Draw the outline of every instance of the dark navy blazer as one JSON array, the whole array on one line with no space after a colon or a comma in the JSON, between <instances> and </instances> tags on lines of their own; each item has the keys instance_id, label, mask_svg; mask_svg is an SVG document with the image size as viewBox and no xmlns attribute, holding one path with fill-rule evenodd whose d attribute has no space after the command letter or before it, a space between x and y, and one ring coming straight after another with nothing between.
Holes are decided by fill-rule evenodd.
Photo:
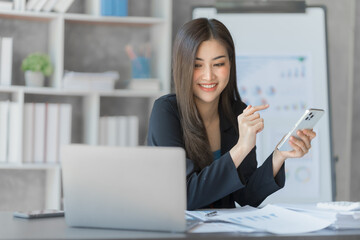
<instances>
[{"instance_id":1,"label":"dark navy blazer","mask_svg":"<svg viewBox=\"0 0 360 240\"><path fill-rule=\"evenodd\" d=\"M283 187L285 183L284 164L274 179L273 177L272 160L272 153L258 169L255 147L245 158L238 168L236 168L230 155L229 151L238 142L238 131L223 114L221 108L219 108L221 139L221 158L214 161L208 166L200 170L191 159L186 158L187 190L187 210L212 207L217 208L231 208L235 207L235 201L242 206L246 205L257 206L269 195ZM185 148L183 136L175 94L168 94L156 100L153 107L150 119L147 143L151 146L175 146ZM236 116L242 113L246 106L243 102L239 101L232 106Z\"/></svg>"}]
</instances>

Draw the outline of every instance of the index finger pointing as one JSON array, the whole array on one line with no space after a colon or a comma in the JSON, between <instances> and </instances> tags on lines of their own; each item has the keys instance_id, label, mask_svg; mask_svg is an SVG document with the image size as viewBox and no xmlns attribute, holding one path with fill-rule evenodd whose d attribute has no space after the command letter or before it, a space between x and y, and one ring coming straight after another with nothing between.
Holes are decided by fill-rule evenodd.
<instances>
[{"instance_id":1,"label":"index finger pointing","mask_svg":"<svg viewBox=\"0 0 360 240\"><path fill-rule=\"evenodd\" d=\"M246 115L250 115L258 111L260 111L268 108L269 106L269 104L265 104L265 105L254 106L249 109L246 111Z\"/></svg>"}]
</instances>

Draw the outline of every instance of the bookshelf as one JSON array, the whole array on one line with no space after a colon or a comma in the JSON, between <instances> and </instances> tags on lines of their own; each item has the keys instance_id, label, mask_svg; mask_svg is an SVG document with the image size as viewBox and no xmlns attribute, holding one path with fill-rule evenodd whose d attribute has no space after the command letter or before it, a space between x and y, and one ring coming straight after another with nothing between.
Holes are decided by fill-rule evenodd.
<instances>
[{"instance_id":1,"label":"bookshelf","mask_svg":"<svg viewBox=\"0 0 360 240\"><path fill-rule=\"evenodd\" d=\"M99 120L100 116L133 115L139 116L140 122L140 132L139 145L144 144L147 128L147 124L153 101L158 97L170 92L172 0L156 0L148 1L150 6L150 16L104 17L99 15L99 0L88 0L84 1L86 13L31 12L30 11L0 10L0 25L2 30L1 37L12 37L14 41L13 54L14 58L13 63L12 86L0 86L0 101L9 101L18 104L17 139L17 163L0 163L0 171L23 170L41 170L46 171L45 196L45 208L61 208L61 185L60 174L61 170L59 164L40 163L23 163L24 152L22 139L24 134L23 126L25 121L24 110L26 103L66 103L72 106L72 121L71 142L95 145L99 143ZM125 44L133 39L140 44L142 38L152 46L151 67L152 77L159 80L161 87L160 91L146 90L130 90L125 87L124 82L128 81L131 74L130 64L123 50ZM66 70L84 72L100 72L108 70L117 70L120 74L120 83L114 91L107 91L67 90L63 89L62 78ZM38 88L24 86L24 77L19 67L23 58L28 54L34 52L43 52L48 53L54 66L54 72L48 80L46 87ZM94 51L103 51L106 59L107 52L120 52L109 57L109 61L97 57ZM106 33L103 38L99 37L99 32ZM37 38L40 42L37 46L33 39ZM85 53L93 54L90 58ZM93 42L87 39L98 39ZM27 29L34 30L31 34ZM129 0L134 3L139 0ZM87 66L84 62L90 62Z\"/></svg>"}]
</instances>

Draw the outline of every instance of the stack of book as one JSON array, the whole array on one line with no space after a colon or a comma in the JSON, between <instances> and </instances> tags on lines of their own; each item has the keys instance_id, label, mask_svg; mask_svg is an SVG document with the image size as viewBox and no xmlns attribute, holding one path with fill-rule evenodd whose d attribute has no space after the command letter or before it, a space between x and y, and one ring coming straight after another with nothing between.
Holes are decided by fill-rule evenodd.
<instances>
[{"instance_id":1,"label":"stack of book","mask_svg":"<svg viewBox=\"0 0 360 240\"><path fill-rule=\"evenodd\" d=\"M0 0L0 10L12 10L14 6L14 3L11 1L6 1L2 0L1 2Z\"/></svg>"},{"instance_id":2,"label":"stack of book","mask_svg":"<svg viewBox=\"0 0 360 240\"><path fill-rule=\"evenodd\" d=\"M119 73L115 71L109 71L102 73L94 73L72 72L65 72L63 79L63 88L69 90L84 90L105 91L111 91L114 89L115 83L119 78Z\"/></svg>"},{"instance_id":3,"label":"stack of book","mask_svg":"<svg viewBox=\"0 0 360 240\"><path fill-rule=\"evenodd\" d=\"M12 38L4 37L0 37L0 85L5 86L9 86L11 85L12 77L12 68L13 48L13 40Z\"/></svg>"},{"instance_id":4,"label":"stack of book","mask_svg":"<svg viewBox=\"0 0 360 240\"><path fill-rule=\"evenodd\" d=\"M138 144L139 120L137 116L106 116L100 117L99 126L99 145L116 146L137 146Z\"/></svg>"},{"instance_id":5,"label":"stack of book","mask_svg":"<svg viewBox=\"0 0 360 240\"><path fill-rule=\"evenodd\" d=\"M61 158L60 153L60 149L61 145L71 144L71 130L72 106L68 104L40 103L27 103L24 108L23 145L23 163L59 163Z\"/></svg>"},{"instance_id":6,"label":"stack of book","mask_svg":"<svg viewBox=\"0 0 360 240\"><path fill-rule=\"evenodd\" d=\"M20 137L19 128L19 124L18 126L19 121L20 109L18 103L8 101L0 102L0 163L7 163L5 162L15 163L19 161L20 157L18 155L19 151L18 146L18 142Z\"/></svg>"}]
</instances>

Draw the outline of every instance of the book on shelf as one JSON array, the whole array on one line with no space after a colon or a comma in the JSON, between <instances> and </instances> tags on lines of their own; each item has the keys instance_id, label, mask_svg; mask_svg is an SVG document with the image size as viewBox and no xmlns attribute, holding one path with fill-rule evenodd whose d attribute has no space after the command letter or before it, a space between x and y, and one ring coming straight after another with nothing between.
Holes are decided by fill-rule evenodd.
<instances>
[{"instance_id":1,"label":"book on shelf","mask_svg":"<svg viewBox=\"0 0 360 240\"><path fill-rule=\"evenodd\" d=\"M21 135L19 126L20 122L20 107L18 103L14 102L10 102L9 105L9 121L8 142L8 162L11 163L21 163L21 157L19 153L22 151L18 148L20 147Z\"/></svg>"},{"instance_id":2,"label":"book on shelf","mask_svg":"<svg viewBox=\"0 0 360 240\"><path fill-rule=\"evenodd\" d=\"M46 4L47 0L39 0L34 7L33 10L37 12L41 11L45 4Z\"/></svg>"},{"instance_id":3,"label":"book on shelf","mask_svg":"<svg viewBox=\"0 0 360 240\"><path fill-rule=\"evenodd\" d=\"M58 0L47 0L47 1L44 6L43 5L42 11L47 12L48 12L52 11L54 7Z\"/></svg>"},{"instance_id":4,"label":"book on shelf","mask_svg":"<svg viewBox=\"0 0 360 240\"><path fill-rule=\"evenodd\" d=\"M1 102L0 103L0 163L4 163L7 162L8 144L8 140L9 112L9 101L3 101Z\"/></svg>"},{"instance_id":5,"label":"book on shelf","mask_svg":"<svg viewBox=\"0 0 360 240\"><path fill-rule=\"evenodd\" d=\"M58 163L60 160L60 155L59 151L60 145L69 144L71 143L71 132L72 106L69 104L47 103L26 103L24 106L24 120L23 129L24 133L23 142L23 163Z\"/></svg>"},{"instance_id":6,"label":"book on shelf","mask_svg":"<svg viewBox=\"0 0 360 240\"><path fill-rule=\"evenodd\" d=\"M100 11L102 16L127 16L128 14L128 0L101 0L100 5Z\"/></svg>"},{"instance_id":7,"label":"book on shelf","mask_svg":"<svg viewBox=\"0 0 360 240\"><path fill-rule=\"evenodd\" d=\"M104 116L100 117L99 126L99 145L116 146L137 146L138 144L139 122L139 118L136 116Z\"/></svg>"},{"instance_id":8,"label":"book on shelf","mask_svg":"<svg viewBox=\"0 0 360 240\"><path fill-rule=\"evenodd\" d=\"M26 10L30 11L34 10L35 7L40 0L28 0L26 4Z\"/></svg>"},{"instance_id":9,"label":"book on shelf","mask_svg":"<svg viewBox=\"0 0 360 240\"><path fill-rule=\"evenodd\" d=\"M14 7L14 3L11 1L0 1L0 10L12 10Z\"/></svg>"},{"instance_id":10,"label":"book on shelf","mask_svg":"<svg viewBox=\"0 0 360 240\"><path fill-rule=\"evenodd\" d=\"M54 5L53 10L60 13L64 13L67 12L70 7L74 1L75 0L58 0L56 4Z\"/></svg>"},{"instance_id":11,"label":"book on shelf","mask_svg":"<svg viewBox=\"0 0 360 240\"><path fill-rule=\"evenodd\" d=\"M58 151L60 128L58 127L59 125L60 106L59 104L47 103L47 116L46 133L47 137L46 138L47 140L45 150L45 162L50 163L57 163L58 161Z\"/></svg>"},{"instance_id":12,"label":"book on shelf","mask_svg":"<svg viewBox=\"0 0 360 240\"><path fill-rule=\"evenodd\" d=\"M34 124L35 122L34 131L34 142L33 161L36 163L42 163L44 162L45 142L45 133L46 113L46 105L43 103L34 103L35 107L34 111L35 119Z\"/></svg>"},{"instance_id":13,"label":"book on shelf","mask_svg":"<svg viewBox=\"0 0 360 240\"><path fill-rule=\"evenodd\" d=\"M0 162L5 163L5 162L10 163L21 163L20 148L19 150L21 139L21 134L19 125L20 123L20 107L18 103L9 101L0 102L0 146Z\"/></svg>"},{"instance_id":14,"label":"book on shelf","mask_svg":"<svg viewBox=\"0 0 360 240\"><path fill-rule=\"evenodd\" d=\"M0 85L6 86L10 86L11 85L12 77L12 69L13 49L13 38L3 37L0 40L1 44L0 45L1 51L0 49L1 54L0 59Z\"/></svg>"},{"instance_id":15,"label":"book on shelf","mask_svg":"<svg viewBox=\"0 0 360 240\"><path fill-rule=\"evenodd\" d=\"M24 105L23 126L23 163L31 163L33 162L34 136L35 116L35 105L31 103L28 103Z\"/></svg>"},{"instance_id":16,"label":"book on shelf","mask_svg":"<svg viewBox=\"0 0 360 240\"><path fill-rule=\"evenodd\" d=\"M131 146L137 146L138 144L138 138L139 118L136 116L129 116L128 119L128 128L129 132L128 137L128 145Z\"/></svg>"},{"instance_id":17,"label":"book on shelf","mask_svg":"<svg viewBox=\"0 0 360 240\"><path fill-rule=\"evenodd\" d=\"M13 9L19 11L24 11L26 8L26 0L13 0Z\"/></svg>"},{"instance_id":18,"label":"book on shelf","mask_svg":"<svg viewBox=\"0 0 360 240\"><path fill-rule=\"evenodd\" d=\"M18 0L12 0L13 4L13 10L20 10L20 1Z\"/></svg>"},{"instance_id":19,"label":"book on shelf","mask_svg":"<svg viewBox=\"0 0 360 240\"><path fill-rule=\"evenodd\" d=\"M128 123L128 117L126 116L118 116L117 118L118 123L118 127L116 133L117 131L118 139L118 146L127 146L127 142L128 138L127 137L130 133L129 134Z\"/></svg>"},{"instance_id":20,"label":"book on shelf","mask_svg":"<svg viewBox=\"0 0 360 240\"><path fill-rule=\"evenodd\" d=\"M101 0L101 16L112 16L112 0Z\"/></svg>"},{"instance_id":21,"label":"book on shelf","mask_svg":"<svg viewBox=\"0 0 360 240\"><path fill-rule=\"evenodd\" d=\"M107 143L107 139L106 132L105 130L107 129L106 124L107 122L106 117L101 117L99 120L99 130L98 134L99 133L98 137L99 139L98 138L99 145L106 145Z\"/></svg>"},{"instance_id":22,"label":"book on shelf","mask_svg":"<svg viewBox=\"0 0 360 240\"><path fill-rule=\"evenodd\" d=\"M72 106L69 104L61 104L60 106L59 125L59 148L63 145L67 145L71 143L72 120ZM58 158L57 162L61 162L61 155L59 150L58 152Z\"/></svg>"},{"instance_id":23,"label":"book on shelf","mask_svg":"<svg viewBox=\"0 0 360 240\"><path fill-rule=\"evenodd\" d=\"M109 117L107 117L107 145L110 146L116 146L117 144L117 137L118 139L117 132L113 130L117 128L117 118L113 116Z\"/></svg>"},{"instance_id":24,"label":"book on shelf","mask_svg":"<svg viewBox=\"0 0 360 240\"><path fill-rule=\"evenodd\" d=\"M112 0L113 2L113 12L114 16L127 16L128 14L128 0Z\"/></svg>"}]
</instances>

